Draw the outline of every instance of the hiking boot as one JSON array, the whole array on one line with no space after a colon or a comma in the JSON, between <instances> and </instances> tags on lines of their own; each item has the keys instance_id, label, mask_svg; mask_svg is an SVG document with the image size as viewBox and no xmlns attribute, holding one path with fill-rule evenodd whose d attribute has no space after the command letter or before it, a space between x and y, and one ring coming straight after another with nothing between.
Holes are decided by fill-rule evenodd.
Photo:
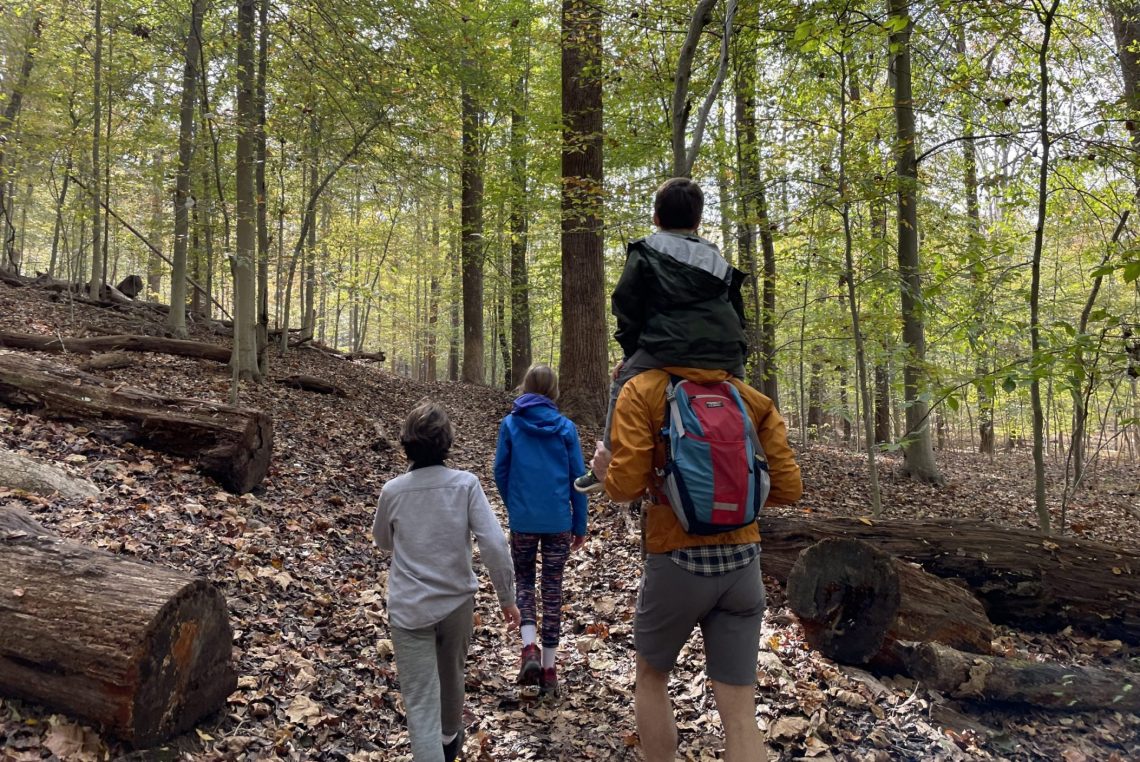
<instances>
[{"instance_id":1,"label":"hiking boot","mask_svg":"<svg viewBox=\"0 0 1140 762\"><path fill-rule=\"evenodd\" d=\"M523 647L521 657L520 669L517 680L517 683L521 685L535 685L540 683L541 675L542 671L540 659L540 652L537 644L531 644Z\"/></svg>"},{"instance_id":2,"label":"hiking boot","mask_svg":"<svg viewBox=\"0 0 1140 762\"><path fill-rule=\"evenodd\" d=\"M587 494L597 492L602 490L604 486L597 478L591 469L583 475L574 480L573 487L577 492Z\"/></svg>"},{"instance_id":3,"label":"hiking boot","mask_svg":"<svg viewBox=\"0 0 1140 762\"><path fill-rule=\"evenodd\" d=\"M464 738L464 730L461 728L455 738L449 743L443 745L444 758L445 762L455 762L458 758L462 750Z\"/></svg>"},{"instance_id":4,"label":"hiking boot","mask_svg":"<svg viewBox=\"0 0 1140 762\"><path fill-rule=\"evenodd\" d=\"M555 667L542 668L539 683L539 697L559 697L559 686Z\"/></svg>"}]
</instances>

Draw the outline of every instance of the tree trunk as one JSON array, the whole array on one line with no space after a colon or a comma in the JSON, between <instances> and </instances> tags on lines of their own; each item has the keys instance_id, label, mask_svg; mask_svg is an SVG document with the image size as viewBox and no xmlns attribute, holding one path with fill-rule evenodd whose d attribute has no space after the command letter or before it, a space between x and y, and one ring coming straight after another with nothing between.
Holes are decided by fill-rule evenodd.
<instances>
[{"instance_id":1,"label":"tree trunk","mask_svg":"<svg viewBox=\"0 0 1140 762\"><path fill-rule=\"evenodd\" d=\"M897 641L933 641L976 653L990 653L993 630L980 602L970 591L895 558L865 542L852 539L824 539L801 552L791 570L786 585L789 606L802 623L807 641L824 655L840 663L869 666L895 672L902 664L893 651Z\"/></svg>"},{"instance_id":2,"label":"tree trunk","mask_svg":"<svg viewBox=\"0 0 1140 762\"><path fill-rule=\"evenodd\" d=\"M224 707L226 697L236 688L236 674L231 663L232 637L225 598L212 583L179 571L140 562L66 542L43 529L20 511L0 509L0 630L6 635L0 643L0 693L45 705L88 722L100 723L112 734L142 749L192 728L201 719Z\"/></svg>"},{"instance_id":3,"label":"tree trunk","mask_svg":"<svg viewBox=\"0 0 1140 762\"><path fill-rule=\"evenodd\" d=\"M1105 638L1140 643L1140 553L1095 542L1046 537L1039 533L978 522L947 520L904 521L837 518L783 517L763 514L761 520L764 571L784 583L800 551L820 540L839 537L861 539L894 556L920 564L926 572L965 583L977 594L992 622L1035 631L1058 631L1068 626Z\"/></svg>"},{"instance_id":4,"label":"tree trunk","mask_svg":"<svg viewBox=\"0 0 1140 762\"><path fill-rule=\"evenodd\" d=\"M256 210L256 192L254 177L256 131L256 72L254 62L254 17L256 0L238 0L237 66L238 71L237 100L236 217L236 251L233 263L234 281L234 340L232 365L235 377L260 382L262 377L258 356L256 337L256 289L255 266L257 251Z\"/></svg>"},{"instance_id":5,"label":"tree trunk","mask_svg":"<svg viewBox=\"0 0 1140 762\"><path fill-rule=\"evenodd\" d=\"M35 58L43 27L42 11L37 10L32 19L23 54L23 58L19 74L14 83L12 92L7 94L4 110L0 117L0 157L0 233L6 261L0 263L0 269L6 269L13 274L19 274L22 256L17 254L15 243L15 228L12 218L13 206L11 196L7 194L13 172L4 170L8 147L16 145L12 132L20 112L24 95L34 66ZM96 89L96 101L98 101L98 89Z\"/></svg>"},{"instance_id":6,"label":"tree trunk","mask_svg":"<svg viewBox=\"0 0 1140 762\"><path fill-rule=\"evenodd\" d=\"M937 643L905 643L897 648L910 676L924 683L928 687L955 698L1020 703L1051 709L1076 711L1106 709L1122 712L1136 712L1140 707L1140 691L1132 690L1135 674L1099 668L1021 660L965 653Z\"/></svg>"},{"instance_id":7,"label":"tree trunk","mask_svg":"<svg viewBox=\"0 0 1140 762\"><path fill-rule=\"evenodd\" d=\"M917 209L917 169L911 73L910 40L913 22L909 15L911 0L888 0L889 15L895 19L905 19L905 26L890 35L894 81L894 108L896 120L896 155L898 258L903 329L903 340L908 350L904 368L904 394L906 405L906 434L904 438L904 471L913 478L926 482L940 484L943 480L935 462L928 416L928 405L921 396L925 355L924 321L920 269Z\"/></svg>"},{"instance_id":8,"label":"tree trunk","mask_svg":"<svg viewBox=\"0 0 1140 762\"><path fill-rule=\"evenodd\" d=\"M463 62L464 77L462 84L461 231L463 309L463 346L462 379L465 383L484 384L483 276L484 272L482 151L480 146L481 116L476 94L476 63L469 51Z\"/></svg>"},{"instance_id":9,"label":"tree trunk","mask_svg":"<svg viewBox=\"0 0 1140 762\"><path fill-rule=\"evenodd\" d=\"M257 250L257 326L256 331L260 369L262 375L268 374L268 334L269 318L268 277L270 253L270 242L267 213L267 145L266 128L268 48L269 27L268 14L268 0L258 0L258 54L256 92L256 105L257 115L255 176L256 196Z\"/></svg>"},{"instance_id":10,"label":"tree trunk","mask_svg":"<svg viewBox=\"0 0 1140 762\"><path fill-rule=\"evenodd\" d=\"M562 279L561 290L562 319L560 365L561 398L563 410L579 424L600 425L605 418L607 366L606 343L600 339L607 333L604 296L605 284L603 250L603 198L602 81L603 77L602 6L587 0L563 0L561 21L562 121L561 173L562 185L561 210Z\"/></svg>"},{"instance_id":11,"label":"tree trunk","mask_svg":"<svg viewBox=\"0 0 1140 762\"><path fill-rule=\"evenodd\" d=\"M93 98L92 155L90 193L92 200L92 224L91 275L88 290L93 298L99 298L105 278L103 264L101 240L103 226L102 219L101 191L98 176L100 164L102 100L102 43L103 39L102 0L95 0L94 25L95 47L92 64L94 69L93 84Z\"/></svg>"},{"instance_id":12,"label":"tree trunk","mask_svg":"<svg viewBox=\"0 0 1140 762\"><path fill-rule=\"evenodd\" d=\"M1043 360L1041 354L1039 301L1040 295L1041 262L1047 213L1049 160L1051 141L1049 131L1048 52L1055 16L1060 0L1052 0L1051 5L1040 18L1043 25L1043 39L1038 53L1039 83L1039 139L1041 146L1041 158L1039 167L1037 217L1031 265L1030 313L1031 373L1030 387L1033 431L1033 453L1035 480L1034 496L1039 528L1046 533L1051 532L1051 522L1046 500L1046 490L1044 452L1044 417L1040 389L1039 365Z\"/></svg>"},{"instance_id":13,"label":"tree trunk","mask_svg":"<svg viewBox=\"0 0 1140 762\"><path fill-rule=\"evenodd\" d=\"M176 338L187 338L186 315L187 254L188 247L190 204L190 186L194 141L194 110L201 39L201 24L205 0L192 0L190 24L186 40L180 111L179 150L174 199L174 229L172 262L170 310L168 314L167 326Z\"/></svg>"},{"instance_id":14,"label":"tree trunk","mask_svg":"<svg viewBox=\"0 0 1140 762\"><path fill-rule=\"evenodd\" d=\"M0 346L45 352L86 354L118 350L124 351L161 353L227 363L231 357L231 350L219 345L209 343L140 335L113 335L89 337L68 337L12 332L0 332Z\"/></svg>"},{"instance_id":15,"label":"tree trunk","mask_svg":"<svg viewBox=\"0 0 1140 762\"><path fill-rule=\"evenodd\" d=\"M448 356L448 380L452 382L459 382L460 374L461 308L462 286L460 269L461 257L459 250L462 246L457 246L457 237L453 234L449 239L450 283L451 297L450 301L449 322L450 326ZM448 217L452 220L454 211L451 193L448 193Z\"/></svg>"},{"instance_id":16,"label":"tree trunk","mask_svg":"<svg viewBox=\"0 0 1140 762\"><path fill-rule=\"evenodd\" d=\"M525 28L518 34L512 36L512 62L517 76L511 115L510 138L511 185L510 230L511 375L509 382L511 388L519 387L532 361L532 355L527 254L528 246L528 213L526 171L527 167L527 120L530 38L530 9L526 8Z\"/></svg>"},{"instance_id":17,"label":"tree trunk","mask_svg":"<svg viewBox=\"0 0 1140 762\"><path fill-rule=\"evenodd\" d=\"M738 265L750 275L747 286L751 311L751 320L748 328L750 351L757 354L749 375L750 384L760 390L764 385L764 356L761 350L761 327L763 320L762 288L756 256L757 201L761 185L759 174L759 149L757 140L755 91L757 50L755 33L746 23L756 21L756 10L753 2L749 2L742 29L737 30L734 81L736 149L737 172L739 177L737 193L737 239Z\"/></svg>"},{"instance_id":18,"label":"tree trunk","mask_svg":"<svg viewBox=\"0 0 1140 762\"><path fill-rule=\"evenodd\" d=\"M82 421L95 435L117 442L131 441L146 447L196 460L203 471L217 480L225 489L238 494L248 492L260 483L268 468L272 450L273 429L271 417L261 411L223 406L205 401L161 396L150 392L124 387L69 368L7 352L0 352L0 401L10 406L30 410L46 417Z\"/></svg>"}]
</instances>

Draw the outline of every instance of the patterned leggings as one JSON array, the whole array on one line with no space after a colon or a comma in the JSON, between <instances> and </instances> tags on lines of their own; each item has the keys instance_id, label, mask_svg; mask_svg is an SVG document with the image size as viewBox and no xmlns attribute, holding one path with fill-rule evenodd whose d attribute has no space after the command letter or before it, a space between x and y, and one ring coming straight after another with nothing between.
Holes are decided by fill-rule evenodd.
<instances>
[{"instance_id":1,"label":"patterned leggings","mask_svg":"<svg viewBox=\"0 0 1140 762\"><path fill-rule=\"evenodd\" d=\"M542 612L541 640L543 648L557 648L560 637L563 571L570 552L572 537L571 532L537 534L512 532L510 538L515 574L517 604L520 610L522 624L537 624L535 593L537 555L541 545L542 563L541 582Z\"/></svg>"}]
</instances>

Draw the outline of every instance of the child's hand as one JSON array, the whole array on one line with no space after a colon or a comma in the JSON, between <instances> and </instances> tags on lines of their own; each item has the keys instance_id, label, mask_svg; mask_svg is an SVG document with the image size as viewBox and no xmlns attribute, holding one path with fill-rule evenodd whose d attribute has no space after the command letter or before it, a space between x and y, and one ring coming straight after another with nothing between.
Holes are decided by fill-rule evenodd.
<instances>
[{"instance_id":1,"label":"child's hand","mask_svg":"<svg viewBox=\"0 0 1140 762\"><path fill-rule=\"evenodd\" d=\"M586 538L585 535L580 536L574 535L570 547L570 551L573 552L579 549L584 546Z\"/></svg>"},{"instance_id":2,"label":"child's hand","mask_svg":"<svg viewBox=\"0 0 1140 762\"><path fill-rule=\"evenodd\" d=\"M511 604L502 607L503 616L507 623L508 632L519 629L521 622L521 615L517 605Z\"/></svg>"}]
</instances>

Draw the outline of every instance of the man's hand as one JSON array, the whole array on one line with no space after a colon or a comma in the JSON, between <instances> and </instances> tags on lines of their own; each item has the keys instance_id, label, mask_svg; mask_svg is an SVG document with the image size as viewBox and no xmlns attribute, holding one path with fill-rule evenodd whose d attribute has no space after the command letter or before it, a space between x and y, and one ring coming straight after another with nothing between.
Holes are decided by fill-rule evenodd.
<instances>
[{"instance_id":1,"label":"man's hand","mask_svg":"<svg viewBox=\"0 0 1140 762\"><path fill-rule=\"evenodd\" d=\"M611 372L611 379L616 380L619 376L624 366L624 358L616 363Z\"/></svg>"},{"instance_id":2,"label":"man's hand","mask_svg":"<svg viewBox=\"0 0 1140 762\"><path fill-rule=\"evenodd\" d=\"M507 624L508 632L519 629L521 622L521 615L517 605L511 604L502 607L502 612Z\"/></svg>"},{"instance_id":3,"label":"man's hand","mask_svg":"<svg viewBox=\"0 0 1140 762\"><path fill-rule=\"evenodd\" d=\"M595 452L590 463L590 467L595 476L600 482L604 483L609 466L612 459L612 452L604 446L603 441L597 441Z\"/></svg>"},{"instance_id":4,"label":"man's hand","mask_svg":"<svg viewBox=\"0 0 1140 762\"><path fill-rule=\"evenodd\" d=\"M578 550L584 546L586 538L585 535L580 536L574 535L570 547L570 551L573 552Z\"/></svg>"}]
</instances>

